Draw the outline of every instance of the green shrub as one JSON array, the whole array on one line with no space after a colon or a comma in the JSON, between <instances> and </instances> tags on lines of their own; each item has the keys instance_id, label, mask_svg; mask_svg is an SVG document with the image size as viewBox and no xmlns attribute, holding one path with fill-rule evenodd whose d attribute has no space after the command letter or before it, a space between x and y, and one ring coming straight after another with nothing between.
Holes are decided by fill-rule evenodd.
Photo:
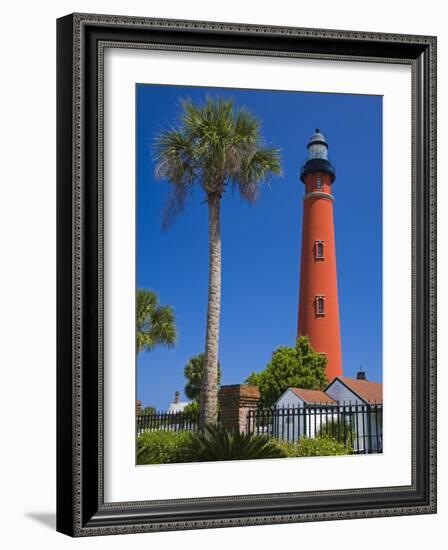
<instances>
[{"instance_id":1,"label":"green shrub","mask_svg":"<svg viewBox=\"0 0 448 550\"><path fill-rule=\"evenodd\" d=\"M198 432L180 431L176 432L159 430L140 434L138 438L137 455L137 465L153 464L231 460L263 459L274 458L316 456L348 455L353 452L350 446L325 435L317 438L302 437L298 443L294 443L254 434L247 434L225 429L220 426L207 426L205 433Z\"/></svg>"},{"instance_id":2,"label":"green shrub","mask_svg":"<svg viewBox=\"0 0 448 550\"><path fill-rule=\"evenodd\" d=\"M330 420L322 425L320 429L317 434L318 439L324 437L334 439L350 447L352 447L353 442L355 441L356 435L354 427L348 422L338 422L334 420Z\"/></svg>"},{"instance_id":3,"label":"green shrub","mask_svg":"<svg viewBox=\"0 0 448 550\"><path fill-rule=\"evenodd\" d=\"M193 435L190 431L170 431L156 430L158 431L145 432L141 433L138 438L137 451L137 464L141 465L146 464L177 463L186 461L186 448Z\"/></svg>"},{"instance_id":4,"label":"green shrub","mask_svg":"<svg viewBox=\"0 0 448 550\"><path fill-rule=\"evenodd\" d=\"M239 431L228 430L218 425L210 425L206 427L205 433L195 432L192 437L187 446L187 453L190 461L197 462L225 460L239 460L256 459L279 458L286 456L285 452L278 446L274 440L262 435L240 433Z\"/></svg>"},{"instance_id":5,"label":"green shrub","mask_svg":"<svg viewBox=\"0 0 448 550\"><path fill-rule=\"evenodd\" d=\"M325 456L347 455L353 452L349 445L345 445L345 444L327 436L320 436L322 437L314 438L302 437L298 443L286 442L282 440L277 440L277 444L282 450L287 457Z\"/></svg>"},{"instance_id":6,"label":"green shrub","mask_svg":"<svg viewBox=\"0 0 448 550\"><path fill-rule=\"evenodd\" d=\"M187 414L195 415L199 415L200 411L200 407L198 402L196 401L192 401L186 405L182 412L182 413Z\"/></svg>"}]
</instances>

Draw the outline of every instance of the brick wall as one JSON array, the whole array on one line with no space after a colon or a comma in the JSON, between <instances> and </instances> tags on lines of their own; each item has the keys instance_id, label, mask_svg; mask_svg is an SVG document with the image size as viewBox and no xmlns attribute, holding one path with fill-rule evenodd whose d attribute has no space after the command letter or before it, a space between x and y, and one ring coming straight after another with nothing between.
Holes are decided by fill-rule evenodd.
<instances>
[{"instance_id":1,"label":"brick wall","mask_svg":"<svg viewBox=\"0 0 448 550\"><path fill-rule=\"evenodd\" d=\"M221 410L220 414L222 426L228 429L238 430L245 433L247 426L247 418L249 410L253 410L257 408L260 397L260 393L257 386L239 384L241 385L231 385L221 386L219 393L219 399Z\"/></svg>"}]
</instances>

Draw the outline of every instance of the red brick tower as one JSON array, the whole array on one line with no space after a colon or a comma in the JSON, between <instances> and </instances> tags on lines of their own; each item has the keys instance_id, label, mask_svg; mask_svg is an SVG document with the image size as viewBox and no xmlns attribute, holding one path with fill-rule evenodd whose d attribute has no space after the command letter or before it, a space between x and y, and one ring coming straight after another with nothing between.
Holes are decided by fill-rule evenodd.
<instances>
[{"instance_id":1,"label":"red brick tower","mask_svg":"<svg viewBox=\"0 0 448 550\"><path fill-rule=\"evenodd\" d=\"M305 186L305 194L303 198L303 220L298 327L298 335L307 335L313 347L317 352L326 354L328 360L326 369L327 379L332 380L335 376L342 375L342 364L336 262L335 240L334 233L332 185L335 179L335 169L328 160L328 145L320 130L316 129L308 144L308 157L301 171L301 179Z\"/></svg>"}]
</instances>

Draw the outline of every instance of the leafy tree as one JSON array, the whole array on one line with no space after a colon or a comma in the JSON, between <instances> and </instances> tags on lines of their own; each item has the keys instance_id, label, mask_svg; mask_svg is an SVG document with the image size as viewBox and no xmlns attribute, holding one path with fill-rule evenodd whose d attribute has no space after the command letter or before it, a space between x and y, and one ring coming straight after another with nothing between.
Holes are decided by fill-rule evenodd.
<instances>
[{"instance_id":1,"label":"leafy tree","mask_svg":"<svg viewBox=\"0 0 448 550\"><path fill-rule=\"evenodd\" d=\"M152 415L156 413L156 411L155 407L151 406L146 406L148 407L144 407L141 412L142 415Z\"/></svg>"},{"instance_id":2,"label":"leafy tree","mask_svg":"<svg viewBox=\"0 0 448 550\"><path fill-rule=\"evenodd\" d=\"M156 176L169 182L170 193L165 210L163 227L167 228L178 214L183 211L186 198L191 195L195 185L199 186L204 194L209 216L209 281L205 347L206 365L202 383L200 427L204 430L206 424L217 423L217 392L219 337L221 294L221 250L220 207L222 195L229 186L238 190L241 197L252 204L258 196L260 184L269 180L273 175L282 173L278 149L265 147L261 141L260 121L244 107L234 110L232 99L208 98L203 104L196 104L189 99L182 100L179 118L177 125L160 133L155 141Z\"/></svg>"},{"instance_id":3,"label":"leafy tree","mask_svg":"<svg viewBox=\"0 0 448 550\"><path fill-rule=\"evenodd\" d=\"M295 347L282 346L273 352L271 360L263 371L258 373L254 372L247 378L246 383L258 386L261 396L261 400L265 406L272 406L275 402L288 387L300 387L306 389L323 389L328 382L325 374L326 358L323 354L315 352L306 336L300 336L297 340Z\"/></svg>"},{"instance_id":4,"label":"leafy tree","mask_svg":"<svg viewBox=\"0 0 448 550\"><path fill-rule=\"evenodd\" d=\"M197 401L199 401L202 382L206 364L206 357L204 353L202 353L190 358L184 369L184 374L187 380L187 383L185 387L185 393L188 398ZM221 381L221 371L219 362L218 361L217 372L217 385L219 389L220 379Z\"/></svg>"},{"instance_id":5,"label":"leafy tree","mask_svg":"<svg viewBox=\"0 0 448 550\"><path fill-rule=\"evenodd\" d=\"M157 294L149 289L137 289L136 308L137 349L138 352L145 350L151 351L155 346L160 346L173 347L177 339L177 333L175 323L174 313L171 306L163 306L159 304Z\"/></svg>"}]
</instances>

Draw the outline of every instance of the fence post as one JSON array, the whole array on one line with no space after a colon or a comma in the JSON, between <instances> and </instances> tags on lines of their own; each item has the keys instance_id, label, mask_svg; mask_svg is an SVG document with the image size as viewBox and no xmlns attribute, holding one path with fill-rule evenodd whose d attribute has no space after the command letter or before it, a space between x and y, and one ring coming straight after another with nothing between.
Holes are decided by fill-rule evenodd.
<instances>
[{"instance_id":1,"label":"fence post","mask_svg":"<svg viewBox=\"0 0 448 550\"><path fill-rule=\"evenodd\" d=\"M241 384L239 385L229 385L221 386L219 393L220 411L220 415L221 425L225 428L232 430L237 430L243 433L247 432L248 428L249 411L256 411L260 398L260 393L257 386Z\"/></svg>"}]
</instances>

